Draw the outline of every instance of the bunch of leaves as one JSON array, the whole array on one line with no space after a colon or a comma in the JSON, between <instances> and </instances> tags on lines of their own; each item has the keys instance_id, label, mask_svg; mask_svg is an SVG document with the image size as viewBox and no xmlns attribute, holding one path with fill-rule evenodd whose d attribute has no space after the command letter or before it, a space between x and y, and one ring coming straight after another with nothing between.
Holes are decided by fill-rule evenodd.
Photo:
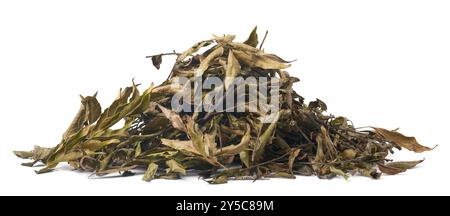
<instances>
[{"instance_id":1,"label":"bunch of leaves","mask_svg":"<svg viewBox=\"0 0 450 216\"><path fill-rule=\"evenodd\" d=\"M347 118L328 115L326 103L318 99L307 104L302 97L293 90L293 84L300 80L284 70L290 67L289 63L276 55L264 52L260 43L255 28L244 43L235 42L235 36L227 35L196 43L183 53L171 53L149 56L156 68L160 68L163 55L177 55L176 60L168 79L160 85L155 87L151 86L141 94L136 84L120 90L119 95L110 106L103 111L95 95L81 98L81 108L58 145L52 148L36 147L30 152L18 151L14 152L18 157L33 160L22 165L33 166L40 161L47 166L35 172L40 174L54 170L59 163L66 162L74 169L90 172L98 176L118 173L124 176L132 175L138 170L144 170L143 180L148 181L156 178L177 179L192 172L215 184L225 183L229 180L253 180L272 177L293 178L298 175L315 175L321 178L331 178L341 176L347 179L351 175L360 175L378 179L382 173L393 175L403 172L414 167L423 161L392 162L386 157L396 149L406 149L418 153L433 150L418 143L414 137L407 137L396 131L374 127L363 130L355 128ZM274 115L272 123L264 123L263 119L269 117L263 112L237 112L233 109L225 112L210 111L174 112L170 106L171 98L185 86L174 85L176 78L185 77L190 79L188 86L193 83L195 77L217 77L224 81L224 85L203 93L202 98L206 99L215 91L233 88L233 78L238 77L276 78L280 80L280 110ZM111 129L119 123L124 123L120 129ZM261 98L270 96L257 95ZM192 98L191 105L196 102ZM248 107L250 102L243 105Z\"/></svg>"}]
</instances>

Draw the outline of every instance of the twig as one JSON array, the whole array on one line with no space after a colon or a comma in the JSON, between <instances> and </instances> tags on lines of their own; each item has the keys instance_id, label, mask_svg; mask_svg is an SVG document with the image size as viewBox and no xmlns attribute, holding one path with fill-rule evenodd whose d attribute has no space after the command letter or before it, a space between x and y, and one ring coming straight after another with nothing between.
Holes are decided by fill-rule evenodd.
<instances>
[{"instance_id":1,"label":"twig","mask_svg":"<svg viewBox=\"0 0 450 216\"><path fill-rule=\"evenodd\" d=\"M146 58L151 58L156 56L160 56L175 55L181 55L181 53L177 53L174 51L170 53L165 53L154 55L146 56Z\"/></svg>"},{"instance_id":2,"label":"twig","mask_svg":"<svg viewBox=\"0 0 450 216\"><path fill-rule=\"evenodd\" d=\"M258 49L262 49L263 46L268 34L268 31L266 31L265 35L262 42L261 41L260 48Z\"/></svg>"},{"instance_id":3,"label":"twig","mask_svg":"<svg viewBox=\"0 0 450 216\"><path fill-rule=\"evenodd\" d=\"M270 160L256 165L251 166L247 168L242 169L240 170L241 172L247 170L255 168L263 165L268 164L283 158L291 154L292 150L289 151L281 156Z\"/></svg>"}]
</instances>

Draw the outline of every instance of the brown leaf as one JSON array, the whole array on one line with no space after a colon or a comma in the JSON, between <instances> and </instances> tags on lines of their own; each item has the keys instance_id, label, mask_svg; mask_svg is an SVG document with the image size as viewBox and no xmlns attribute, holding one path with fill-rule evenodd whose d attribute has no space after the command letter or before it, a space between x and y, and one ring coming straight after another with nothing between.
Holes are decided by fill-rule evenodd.
<instances>
[{"instance_id":1,"label":"brown leaf","mask_svg":"<svg viewBox=\"0 0 450 216\"><path fill-rule=\"evenodd\" d=\"M421 153L427 151L433 150L436 146L432 148L427 147L422 145L417 142L416 138L404 136L404 135L395 131L391 131L381 128L379 128L373 127L376 133L384 138L389 141L400 146L409 150L417 153Z\"/></svg>"},{"instance_id":2,"label":"brown leaf","mask_svg":"<svg viewBox=\"0 0 450 216\"><path fill-rule=\"evenodd\" d=\"M379 163L378 166L379 170L384 173L390 175L395 175L406 171L408 169L403 169L399 168L386 166L382 164Z\"/></svg>"},{"instance_id":3,"label":"brown leaf","mask_svg":"<svg viewBox=\"0 0 450 216\"><path fill-rule=\"evenodd\" d=\"M292 151L289 157L288 165L289 169L289 171L292 175L293 173L293 165L295 161L295 160L298 156L301 151L301 149L294 149L296 150Z\"/></svg>"},{"instance_id":4,"label":"brown leaf","mask_svg":"<svg viewBox=\"0 0 450 216\"><path fill-rule=\"evenodd\" d=\"M240 153L247 148L248 148L251 136L250 135L251 130L249 125L247 125L247 129L239 144L237 145L230 145L223 148L219 150L218 151L216 155L216 156L231 155L239 154Z\"/></svg>"},{"instance_id":5,"label":"brown leaf","mask_svg":"<svg viewBox=\"0 0 450 216\"><path fill-rule=\"evenodd\" d=\"M392 162L385 165L387 166L402 169L411 169L413 168L424 161L425 160L420 160L416 161L406 161Z\"/></svg>"},{"instance_id":6,"label":"brown leaf","mask_svg":"<svg viewBox=\"0 0 450 216\"><path fill-rule=\"evenodd\" d=\"M242 63L247 65L251 67L256 67L264 69L285 69L289 67L291 66L281 61L280 62L280 58L274 55L270 54L266 54L262 52L255 53L251 53L244 51L237 50L233 50L234 53L238 60Z\"/></svg>"}]
</instances>

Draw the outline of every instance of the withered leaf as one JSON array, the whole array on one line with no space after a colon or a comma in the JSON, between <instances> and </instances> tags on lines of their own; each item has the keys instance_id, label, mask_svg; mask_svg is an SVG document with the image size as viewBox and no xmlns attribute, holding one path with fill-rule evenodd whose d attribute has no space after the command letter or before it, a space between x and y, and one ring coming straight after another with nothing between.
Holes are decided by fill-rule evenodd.
<instances>
[{"instance_id":1,"label":"withered leaf","mask_svg":"<svg viewBox=\"0 0 450 216\"><path fill-rule=\"evenodd\" d=\"M249 38L243 43L253 47L257 47L258 43L259 43L258 39L257 30L257 26L254 27L256 28L254 28L249 36Z\"/></svg>"},{"instance_id":2,"label":"withered leaf","mask_svg":"<svg viewBox=\"0 0 450 216\"><path fill-rule=\"evenodd\" d=\"M374 127L375 132L386 139L398 145L411 151L413 151L417 153L421 153L427 151L433 150L436 146L432 148L427 147L422 145L418 143L415 137L409 137L405 136L402 134L395 131L391 131L381 128L376 128Z\"/></svg>"},{"instance_id":3,"label":"withered leaf","mask_svg":"<svg viewBox=\"0 0 450 216\"><path fill-rule=\"evenodd\" d=\"M154 163L150 163L152 164L149 164L147 170L144 175L143 178L144 181L148 181L147 182L152 180L152 178L153 180L158 169L158 165Z\"/></svg>"},{"instance_id":4,"label":"withered leaf","mask_svg":"<svg viewBox=\"0 0 450 216\"><path fill-rule=\"evenodd\" d=\"M346 180L350 179L349 178L349 174L348 176L343 170L335 168L336 167L332 166L330 168L330 172L336 175L341 176Z\"/></svg>"},{"instance_id":5,"label":"withered leaf","mask_svg":"<svg viewBox=\"0 0 450 216\"><path fill-rule=\"evenodd\" d=\"M210 67L210 65L214 59L215 60L218 57L222 56L224 49L224 48L220 46L216 48L206 57L206 58L202 60L198 68L196 69L195 74L197 77L201 77L206 70Z\"/></svg>"},{"instance_id":6,"label":"withered leaf","mask_svg":"<svg viewBox=\"0 0 450 216\"><path fill-rule=\"evenodd\" d=\"M280 58L274 55L270 54L266 54L261 52L257 53L256 54L238 50L233 50L233 52L239 61L244 64L248 65L251 67L256 67L264 69L285 69L289 67L290 67L290 65L285 63L285 62L280 61Z\"/></svg>"},{"instance_id":7,"label":"withered leaf","mask_svg":"<svg viewBox=\"0 0 450 216\"><path fill-rule=\"evenodd\" d=\"M293 173L293 166L296 158L298 157L300 152L301 152L301 149L296 149L292 151L289 157L288 165L289 169L289 171L292 175Z\"/></svg>"},{"instance_id":8,"label":"withered leaf","mask_svg":"<svg viewBox=\"0 0 450 216\"><path fill-rule=\"evenodd\" d=\"M425 160L419 160L417 161L406 161L392 162L385 165L387 166L402 169L411 169L415 167L419 164L423 162Z\"/></svg>"},{"instance_id":9,"label":"withered leaf","mask_svg":"<svg viewBox=\"0 0 450 216\"><path fill-rule=\"evenodd\" d=\"M174 54L179 55L166 81L153 88L153 84L141 92L133 79L132 86L120 90L116 99L103 111L96 98L97 94L81 98L81 107L58 145L52 148L35 147L34 151L14 151L15 156L31 161L22 165L31 166L39 162L46 165L36 173L52 172L60 162L67 162L73 169L94 173L100 176L116 173L126 176L135 175L132 170L136 168L147 168L142 180L163 179L178 179L189 170L206 173L203 177L213 184L225 183L229 180L253 180L271 177L293 178L297 175L316 175L320 178L328 179L338 176L346 178L357 173L377 180L382 173L396 174L414 167L423 161L386 162L389 154L401 147L417 152L428 151L432 149L418 144L414 137L407 137L397 132L379 128L368 131L355 128L351 120L344 117L336 117L327 113L326 103L318 99L307 104L304 98L294 91L293 84L300 80L282 69L289 68L291 63L274 54L267 53L257 46L259 42L255 27L245 43L234 42L236 36L230 34L199 42L181 54L175 52L152 56L152 64L159 70L164 55ZM244 92L233 92L233 96L244 99L246 103L234 104L224 112L220 110L207 110L209 103L229 102L229 99L218 99L215 95L223 95L237 77L247 80L238 87L245 87ZM225 82L203 89L198 95L188 87L199 86L197 81L206 82L210 77ZM175 98L183 102L182 108L195 108L175 113L171 109ZM252 103L257 105L257 111L237 112L237 107L250 111ZM279 86L269 86L275 80L280 80ZM186 83L176 83L182 78L186 78ZM246 81L257 79L256 83ZM18 128L26 134L26 129Z\"/></svg>"},{"instance_id":10,"label":"withered leaf","mask_svg":"<svg viewBox=\"0 0 450 216\"><path fill-rule=\"evenodd\" d=\"M165 162L168 167L166 170L166 172L167 174L172 173L178 173L184 175L186 175L186 170L182 167L183 166L174 160L170 160Z\"/></svg>"},{"instance_id":11,"label":"withered leaf","mask_svg":"<svg viewBox=\"0 0 450 216\"><path fill-rule=\"evenodd\" d=\"M173 127L184 132L187 132L186 127L181 118L177 113L164 107L160 105L158 105L159 108L163 113L166 117L168 119L169 119Z\"/></svg>"},{"instance_id":12,"label":"withered leaf","mask_svg":"<svg viewBox=\"0 0 450 216\"><path fill-rule=\"evenodd\" d=\"M379 163L378 166L378 167L380 170L382 172L389 175L394 175L407 171L407 169L398 168L394 167L387 166Z\"/></svg>"},{"instance_id":13,"label":"withered leaf","mask_svg":"<svg viewBox=\"0 0 450 216\"><path fill-rule=\"evenodd\" d=\"M187 50L180 55L178 57L176 61L179 62L183 61L184 60L189 56L196 52L201 48L209 45L213 41L208 40L206 41L202 41L197 43Z\"/></svg>"},{"instance_id":14,"label":"withered leaf","mask_svg":"<svg viewBox=\"0 0 450 216\"><path fill-rule=\"evenodd\" d=\"M172 140L166 139L161 139L161 142L162 144L170 147L177 150L190 152L199 155L201 155L201 153L194 147L193 142L189 140L189 141Z\"/></svg>"},{"instance_id":15,"label":"withered leaf","mask_svg":"<svg viewBox=\"0 0 450 216\"><path fill-rule=\"evenodd\" d=\"M262 134L259 138L259 142L258 145L254 146L256 147L253 154L253 160L256 161L260 160L263 155L265 147L267 144L271 143L272 139L274 135L274 132L276 128L278 120L280 116L280 112L278 112L275 118L269 126Z\"/></svg>"},{"instance_id":16,"label":"withered leaf","mask_svg":"<svg viewBox=\"0 0 450 216\"><path fill-rule=\"evenodd\" d=\"M241 68L241 67L238 61L231 50L229 52L227 64L225 80L224 81L225 90L227 90L229 87L233 82L237 75L239 75Z\"/></svg>"},{"instance_id":17,"label":"withered leaf","mask_svg":"<svg viewBox=\"0 0 450 216\"><path fill-rule=\"evenodd\" d=\"M247 125L247 127L246 131L239 144L237 145L231 145L224 147L218 151L216 155L218 156L227 155L233 155L241 153L241 152L247 148L248 148L251 136L250 134L251 130L249 125Z\"/></svg>"},{"instance_id":18,"label":"withered leaf","mask_svg":"<svg viewBox=\"0 0 450 216\"><path fill-rule=\"evenodd\" d=\"M152 62L152 63L156 69L157 68L159 71L160 67L160 66L162 62L162 55L156 55L151 58Z\"/></svg>"}]
</instances>

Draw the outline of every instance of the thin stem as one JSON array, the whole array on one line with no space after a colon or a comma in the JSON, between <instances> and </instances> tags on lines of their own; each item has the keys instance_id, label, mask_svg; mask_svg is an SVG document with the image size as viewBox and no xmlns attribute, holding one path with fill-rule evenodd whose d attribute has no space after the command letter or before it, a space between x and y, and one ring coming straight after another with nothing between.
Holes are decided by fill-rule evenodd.
<instances>
[{"instance_id":1,"label":"thin stem","mask_svg":"<svg viewBox=\"0 0 450 216\"><path fill-rule=\"evenodd\" d=\"M258 49L262 49L263 46L268 34L268 31L266 31L265 35L262 42L261 41L260 48Z\"/></svg>"},{"instance_id":2,"label":"thin stem","mask_svg":"<svg viewBox=\"0 0 450 216\"><path fill-rule=\"evenodd\" d=\"M156 56L160 56L175 55L181 55L181 53L177 53L174 51L170 53L165 53L154 55L146 56L146 58L151 58Z\"/></svg>"}]
</instances>

